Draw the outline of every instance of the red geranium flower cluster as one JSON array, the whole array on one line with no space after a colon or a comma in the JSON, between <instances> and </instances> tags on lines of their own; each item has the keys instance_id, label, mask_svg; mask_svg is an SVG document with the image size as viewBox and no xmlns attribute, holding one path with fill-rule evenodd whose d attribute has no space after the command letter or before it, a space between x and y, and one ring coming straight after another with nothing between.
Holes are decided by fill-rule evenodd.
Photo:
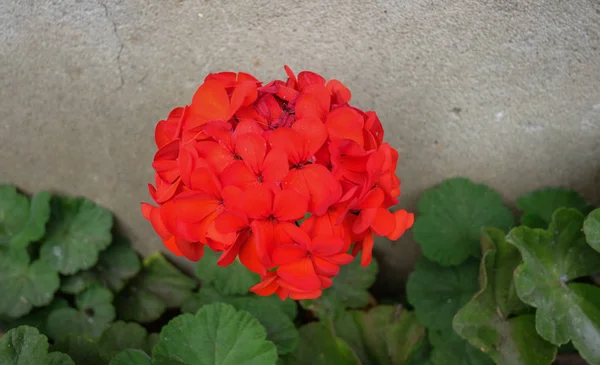
<instances>
[{"instance_id":1,"label":"red geranium flower cluster","mask_svg":"<svg viewBox=\"0 0 600 365\"><path fill-rule=\"evenodd\" d=\"M278 294L281 298L308 299L320 296L322 290L331 286L333 277L362 250L361 263L365 267L371 262L374 234L396 240L413 224L413 214L402 210L391 213L388 209L397 203L400 192L400 181L395 173L398 154L389 144L383 142L384 131L375 111L364 112L348 104L352 94L341 82L324 78L312 72L300 72L297 78L286 65L287 81L276 80L264 85L250 74L226 72L208 75L193 97L191 105L174 109L167 118L156 125L155 136L158 150L154 158L155 186L149 185L150 195L159 207L143 203L142 211L170 251L196 261L202 258L205 246L221 254L217 264L225 267L238 258L246 268L261 275L262 280L250 290L261 295Z\"/></svg>"}]
</instances>

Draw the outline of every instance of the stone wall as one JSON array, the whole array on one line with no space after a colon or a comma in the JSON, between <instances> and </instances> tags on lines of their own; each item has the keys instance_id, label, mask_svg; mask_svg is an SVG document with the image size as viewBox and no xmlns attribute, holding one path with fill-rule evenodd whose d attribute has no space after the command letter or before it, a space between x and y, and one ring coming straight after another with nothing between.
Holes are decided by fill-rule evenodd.
<instances>
[{"instance_id":1,"label":"stone wall","mask_svg":"<svg viewBox=\"0 0 600 365\"><path fill-rule=\"evenodd\" d=\"M450 176L461 175L485 182L502 192L509 203L521 194L543 186L558 185L574 187L596 202L600 200L600 3L596 0L377 0L281 1L149 0L0 0L0 181L15 183L28 192L44 189L87 196L113 210L140 250L147 254L161 245L139 212L139 201L148 200L146 183L152 180L153 128L173 107L187 103L207 72L226 70L247 71L262 79L284 78L283 64L289 64L297 73L305 68L342 81L351 88L355 105L377 111L386 129L386 139L401 152L399 172L403 182L402 206L414 209L419 193ZM389 277L403 279L419 253L409 235L398 243L378 242L379 252L387 253L381 263ZM402 283L389 281L390 289Z\"/></svg>"}]
</instances>

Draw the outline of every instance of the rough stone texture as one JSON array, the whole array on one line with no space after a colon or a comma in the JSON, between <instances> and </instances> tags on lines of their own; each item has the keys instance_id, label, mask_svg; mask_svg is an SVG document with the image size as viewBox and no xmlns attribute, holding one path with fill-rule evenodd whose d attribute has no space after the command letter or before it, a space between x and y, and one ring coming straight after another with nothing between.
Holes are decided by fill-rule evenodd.
<instances>
[{"instance_id":1,"label":"rough stone texture","mask_svg":"<svg viewBox=\"0 0 600 365\"><path fill-rule=\"evenodd\" d=\"M511 203L518 195L543 186L560 185L575 187L596 203L600 198L600 1L596 0L455 0L247 1L181 0L0 0L0 179L31 191L42 189L87 196L112 209L144 254L161 247L149 224L139 215L139 202L148 199L145 183L152 180L153 126L175 106L186 104L206 73L221 70L245 70L263 79L284 78L283 65L287 62L296 72L307 69L340 79L351 88L355 105L377 111L384 123L388 139L401 153L399 172L403 181L403 206L414 208L420 192L449 176L464 175L498 188ZM419 252L409 236L397 243L378 242L385 270L392 278L387 289L399 287Z\"/></svg>"}]
</instances>

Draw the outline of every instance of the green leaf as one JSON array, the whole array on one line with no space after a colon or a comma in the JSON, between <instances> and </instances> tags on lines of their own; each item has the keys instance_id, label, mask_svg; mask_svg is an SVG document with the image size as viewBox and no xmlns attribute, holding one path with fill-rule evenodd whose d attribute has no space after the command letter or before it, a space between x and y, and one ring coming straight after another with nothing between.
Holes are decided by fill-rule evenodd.
<instances>
[{"instance_id":1,"label":"green leaf","mask_svg":"<svg viewBox=\"0 0 600 365\"><path fill-rule=\"evenodd\" d=\"M493 361L488 356L459 337L454 332L450 331L440 332L434 331L430 333L430 340L433 347L430 360L432 365L492 365Z\"/></svg>"},{"instance_id":2,"label":"green leaf","mask_svg":"<svg viewBox=\"0 0 600 365\"><path fill-rule=\"evenodd\" d=\"M90 337L99 337L109 324L115 317L115 311L112 303L113 295L109 290L99 286L95 286L87 289L76 297L76 305L77 309L71 308L61 308L54 311L48 316L47 325L49 337L53 339L57 340L69 334Z\"/></svg>"},{"instance_id":3,"label":"green leaf","mask_svg":"<svg viewBox=\"0 0 600 365\"><path fill-rule=\"evenodd\" d=\"M110 361L109 365L152 365L151 359L144 351L132 349L127 349L120 353L116 356Z\"/></svg>"},{"instance_id":4,"label":"green leaf","mask_svg":"<svg viewBox=\"0 0 600 365\"><path fill-rule=\"evenodd\" d=\"M2 336L0 340L0 364L5 365L74 365L74 363L69 357L64 354L52 353L48 355L48 339L36 329L28 326L21 326L17 328L12 329Z\"/></svg>"},{"instance_id":5,"label":"green leaf","mask_svg":"<svg viewBox=\"0 0 600 365\"><path fill-rule=\"evenodd\" d=\"M75 198L53 197L51 215L47 229L47 234L42 243L40 254L41 260L46 262L54 269L65 275L73 274L80 270L91 268L97 262L99 252L108 247L111 241L111 231L113 224L113 218L110 212L85 198Z\"/></svg>"},{"instance_id":6,"label":"green leaf","mask_svg":"<svg viewBox=\"0 0 600 365\"><path fill-rule=\"evenodd\" d=\"M16 187L11 185L0 184L0 245L6 246L10 245L14 237L18 235L23 228L29 216L29 205L27 197L18 193Z\"/></svg>"},{"instance_id":7,"label":"green leaf","mask_svg":"<svg viewBox=\"0 0 600 365\"><path fill-rule=\"evenodd\" d=\"M65 308L69 306L67 301L61 298L57 298L52 302L48 305L35 310L26 315L8 323L8 328L15 328L21 326L28 326L33 327L38 329L41 334L47 335L47 317L55 310L61 308Z\"/></svg>"},{"instance_id":8,"label":"green leaf","mask_svg":"<svg viewBox=\"0 0 600 365\"><path fill-rule=\"evenodd\" d=\"M59 352L51 352L47 356L45 365L75 365L75 364L71 358L66 354Z\"/></svg>"},{"instance_id":9,"label":"green leaf","mask_svg":"<svg viewBox=\"0 0 600 365\"><path fill-rule=\"evenodd\" d=\"M50 194L47 192L41 192L35 195L30 202L26 196L18 193L16 187L10 185L0 184L0 246L8 246L18 249L27 247L29 243L36 241L42 238L45 232L45 225L49 218L50 214Z\"/></svg>"},{"instance_id":10,"label":"green leaf","mask_svg":"<svg viewBox=\"0 0 600 365\"><path fill-rule=\"evenodd\" d=\"M193 293L184 299L182 303L181 309L182 313L196 313L202 306L215 303L220 303L231 304L234 299L239 298L236 296L228 296L224 295L219 292L214 288L210 286L202 286L197 292Z\"/></svg>"},{"instance_id":11,"label":"green leaf","mask_svg":"<svg viewBox=\"0 0 600 365\"><path fill-rule=\"evenodd\" d=\"M600 268L600 254L595 251L586 243L582 230L584 217L578 210L562 208L554 212L549 230L533 229L524 226L513 229L506 239L518 248L525 262L517 268L514 279L518 295L526 303L537 308L535 321L537 332L545 339L557 345L564 344L571 340L582 356L590 363L600 363L600 309L590 300L573 289L573 284L567 284L571 280L591 274ZM600 288L592 287L596 294L600 296Z\"/></svg>"},{"instance_id":12,"label":"green leaf","mask_svg":"<svg viewBox=\"0 0 600 365\"><path fill-rule=\"evenodd\" d=\"M600 208L591 212L587 217L584 222L583 228L586 238L588 244L598 252L600 252Z\"/></svg>"},{"instance_id":13,"label":"green leaf","mask_svg":"<svg viewBox=\"0 0 600 365\"><path fill-rule=\"evenodd\" d=\"M333 364L340 365L358 365L361 363L347 343L340 338L334 336L330 329L325 326L322 322L313 322L303 326L299 329L300 339L295 352L285 357L285 365L329 365Z\"/></svg>"},{"instance_id":14,"label":"green leaf","mask_svg":"<svg viewBox=\"0 0 600 365\"><path fill-rule=\"evenodd\" d=\"M421 323L432 329L450 331L453 317L459 309L472 298L478 288L478 273L479 265L476 260L471 259L456 267L444 267L423 257L417 263L414 271L409 277L406 288L408 300L415 308L416 316Z\"/></svg>"},{"instance_id":15,"label":"green leaf","mask_svg":"<svg viewBox=\"0 0 600 365\"><path fill-rule=\"evenodd\" d=\"M138 256L135 251L131 248L127 239L123 238L117 238L113 244L107 249L101 252L99 256L98 263L91 269L79 272L71 276L65 277L62 282L61 291L70 294L77 294L91 286L96 284L100 284L115 292L122 290L126 282L137 274L140 269L140 261Z\"/></svg>"},{"instance_id":16,"label":"green leaf","mask_svg":"<svg viewBox=\"0 0 600 365\"><path fill-rule=\"evenodd\" d=\"M506 231L515 223L511 211L503 205L503 199L497 192L482 184L476 184L465 178L453 178L444 181L438 187L425 191L418 203L419 215L416 219L413 229L414 239L421 247L425 257L444 266L458 265L467 260L469 256L477 258L481 257L479 242L481 229L487 226L494 226Z\"/></svg>"},{"instance_id":17,"label":"green leaf","mask_svg":"<svg viewBox=\"0 0 600 365\"><path fill-rule=\"evenodd\" d=\"M343 311L348 308L354 309L365 307L369 304L372 298L368 290L374 283L377 275L378 269L377 261L373 258L372 263L366 267L360 266L360 256L357 256L350 264L342 266L338 275L333 280L332 286L328 289L324 290L322 296L314 300L305 300L299 301L302 307L313 312L321 319L334 319L340 316Z\"/></svg>"},{"instance_id":18,"label":"green leaf","mask_svg":"<svg viewBox=\"0 0 600 365\"><path fill-rule=\"evenodd\" d=\"M54 345L53 349L67 354L74 360L75 364L82 365L107 365L100 355L99 348L97 342L92 339L82 336L68 334L68 335L61 337Z\"/></svg>"},{"instance_id":19,"label":"green leaf","mask_svg":"<svg viewBox=\"0 0 600 365\"><path fill-rule=\"evenodd\" d=\"M233 263L226 267L222 267L217 265L219 254L211 250L205 250L204 256L196 265L195 269L197 277L202 280L203 283L212 285L216 290L225 295L247 294L250 288L260 281L260 277L246 268L237 258Z\"/></svg>"},{"instance_id":20,"label":"green leaf","mask_svg":"<svg viewBox=\"0 0 600 365\"><path fill-rule=\"evenodd\" d=\"M108 362L119 353L127 349L135 349L142 350L146 348L147 332L145 328L136 323L128 323L121 321L119 321L114 323L103 332L98 344L99 345L101 357L107 362Z\"/></svg>"},{"instance_id":21,"label":"green leaf","mask_svg":"<svg viewBox=\"0 0 600 365\"><path fill-rule=\"evenodd\" d=\"M19 233L13 237L11 244L12 247L19 248L25 248L32 242L40 240L45 235L45 226L50 216L50 203L51 195L47 192L38 192L32 199L28 211L28 217Z\"/></svg>"},{"instance_id":22,"label":"green leaf","mask_svg":"<svg viewBox=\"0 0 600 365\"><path fill-rule=\"evenodd\" d=\"M41 306L50 303L60 283L58 274L43 262L38 260L30 264L30 260L27 252L23 249L11 249L4 247L0 247L0 271L3 275L0 285L0 315L16 318L29 313L34 306Z\"/></svg>"},{"instance_id":23,"label":"green leaf","mask_svg":"<svg viewBox=\"0 0 600 365\"><path fill-rule=\"evenodd\" d=\"M524 213L521 219L521 224L533 228L547 228L551 221L553 213L560 208L574 208L586 215L591 209L591 207L580 194L573 190L561 188L545 188L522 196L517 199L517 208Z\"/></svg>"},{"instance_id":24,"label":"green leaf","mask_svg":"<svg viewBox=\"0 0 600 365\"><path fill-rule=\"evenodd\" d=\"M184 274L165 259L163 255L157 253L146 258L143 263L143 267L139 274L130 281L127 285L117 296L115 302L119 319L144 323L151 322L159 318L167 308L178 308L196 286L196 282Z\"/></svg>"},{"instance_id":25,"label":"green leaf","mask_svg":"<svg viewBox=\"0 0 600 365\"><path fill-rule=\"evenodd\" d=\"M186 314L181 315L172 320L162 329L159 342L153 350L153 365L187 365L204 364L227 365L264 365L275 364L277 360L277 352L274 344L266 340L266 332L257 320L245 311L236 311L232 306L225 304L211 304L201 308L196 315Z\"/></svg>"},{"instance_id":26,"label":"green leaf","mask_svg":"<svg viewBox=\"0 0 600 365\"><path fill-rule=\"evenodd\" d=\"M480 271L480 291L463 307L458 311L453 321L453 327L455 331L472 345L488 354L498 365L527 365L550 364L556 355L557 347L547 342L536 333L535 326L535 320L533 315L522 315L510 318L509 316L521 312L523 308L519 301L514 301L516 294L513 283L513 272L521 261L520 255L517 249L506 242L504 232L494 228L488 228L483 230L482 241L483 256Z\"/></svg>"},{"instance_id":27,"label":"green leaf","mask_svg":"<svg viewBox=\"0 0 600 365\"><path fill-rule=\"evenodd\" d=\"M335 333L351 347L360 360L362 365L400 365L407 364L420 348L425 336L425 328L418 323L413 312L403 310L401 306L382 305L372 308L369 312L353 311L347 312L334 323Z\"/></svg>"},{"instance_id":28,"label":"green leaf","mask_svg":"<svg viewBox=\"0 0 600 365\"><path fill-rule=\"evenodd\" d=\"M100 254L98 262L94 269L102 284L114 292L118 292L122 290L128 280L132 278L140 271L141 265L138 255L131 247L129 240L124 237L117 237L111 246Z\"/></svg>"},{"instance_id":29,"label":"green leaf","mask_svg":"<svg viewBox=\"0 0 600 365\"><path fill-rule=\"evenodd\" d=\"M148 335L145 348L147 353L152 353L153 349L160 339L160 334L158 333L152 333Z\"/></svg>"},{"instance_id":30,"label":"green leaf","mask_svg":"<svg viewBox=\"0 0 600 365\"><path fill-rule=\"evenodd\" d=\"M293 322L283 310L281 306L268 300L264 300L256 297L247 297L234 300L233 304L236 309L246 311L256 318L265 329L267 334L266 338L277 346L277 351L279 355L290 353L295 349L299 339L298 332Z\"/></svg>"}]
</instances>

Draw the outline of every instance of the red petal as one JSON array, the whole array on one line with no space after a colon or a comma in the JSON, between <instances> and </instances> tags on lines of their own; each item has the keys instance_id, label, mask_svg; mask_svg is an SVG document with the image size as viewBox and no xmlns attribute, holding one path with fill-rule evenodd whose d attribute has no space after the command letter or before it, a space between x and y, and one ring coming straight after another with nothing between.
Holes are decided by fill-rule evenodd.
<instances>
[{"instance_id":1,"label":"red petal","mask_svg":"<svg viewBox=\"0 0 600 365\"><path fill-rule=\"evenodd\" d=\"M378 208L368 208L366 209L362 209L359 214L357 219L354 224L352 228L352 232L358 234L363 232L369 228L376 218L377 214Z\"/></svg>"},{"instance_id":2,"label":"red petal","mask_svg":"<svg viewBox=\"0 0 600 365\"><path fill-rule=\"evenodd\" d=\"M309 118L314 118L324 122L328 111L323 108L323 103L319 100L318 96L313 94L307 93L302 93L297 97L295 107L295 113L298 119Z\"/></svg>"},{"instance_id":3,"label":"red petal","mask_svg":"<svg viewBox=\"0 0 600 365\"><path fill-rule=\"evenodd\" d=\"M234 244L237 237L237 231L224 233L220 231L216 228L216 217L212 224L209 225L207 230L206 237L209 241L210 240L214 241L213 246L215 243L222 247L229 247Z\"/></svg>"},{"instance_id":4,"label":"red petal","mask_svg":"<svg viewBox=\"0 0 600 365\"><path fill-rule=\"evenodd\" d=\"M177 239L173 236L172 235L169 239L163 240L163 243L166 248L171 252L177 256L183 256L182 252L179 249L176 244Z\"/></svg>"},{"instance_id":5,"label":"red petal","mask_svg":"<svg viewBox=\"0 0 600 365\"><path fill-rule=\"evenodd\" d=\"M305 145L301 136L297 131L287 128L278 128L270 134L269 141L273 149L284 151L289 161L296 165L303 161L305 153Z\"/></svg>"},{"instance_id":6,"label":"red petal","mask_svg":"<svg viewBox=\"0 0 600 365\"><path fill-rule=\"evenodd\" d=\"M365 128L369 130L369 131L374 137L377 143L377 146L381 145L384 137L384 130L380 120L377 115L374 111L367 111L366 114L367 118L365 122Z\"/></svg>"},{"instance_id":7,"label":"red petal","mask_svg":"<svg viewBox=\"0 0 600 365\"><path fill-rule=\"evenodd\" d=\"M192 223L199 222L212 213L218 211L220 204L220 202L210 195L202 192L193 192L191 193L183 193L176 197L172 200L173 204L168 206L173 208L172 214L173 212L177 218L185 222ZM167 208L167 203L163 207Z\"/></svg>"},{"instance_id":8,"label":"red petal","mask_svg":"<svg viewBox=\"0 0 600 365\"><path fill-rule=\"evenodd\" d=\"M374 233L380 236L386 236L390 235L395 232L396 226L396 219L393 214L384 208L378 208L375 218L371 224L371 227Z\"/></svg>"},{"instance_id":9,"label":"red petal","mask_svg":"<svg viewBox=\"0 0 600 365\"><path fill-rule=\"evenodd\" d=\"M304 217L307 211L308 205L308 199L304 196L293 190L282 190L275 193L273 208L273 214L278 221L295 221Z\"/></svg>"},{"instance_id":10,"label":"red petal","mask_svg":"<svg viewBox=\"0 0 600 365\"><path fill-rule=\"evenodd\" d=\"M387 235L389 239L394 241L400 238L404 233L408 229L413 226L414 220L414 214L408 212L404 210L400 210L393 213L396 220L396 224L395 228L393 232Z\"/></svg>"},{"instance_id":11,"label":"red petal","mask_svg":"<svg viewBox=\"0 0 600 365\"><path fill-rule=\"evenodd\" d=\"M190 106L190 111L192 115L200 116L208 121L213 120L228 120L230 116L230 104L228 95L222 83L216 80L208 80L202 85L201 85L192 98L192 103Z\"/></svg>"},{"instance_id":12,"label":"red petal","mask_svg":"<svg viewBox=\"0 0 600 365\"><path fill-rule=\"evenodd\" d=\"M272 262L274 266L290 264L298 261L303 259L307 257L307 249L296 245L281 245L276 248L273 252Z\"/></svg>"},{"instance_id":13,"label":"red petal","mask_svg":"<svg viewBox=\"0 0 600 365\"><path fill-rule=\"evenodd\" d=\"M273 275L270 275L265 278L259 283L250 288L250 291L256 294L263 296L268 296L273 294L280 287L277 283L278 278L275 273L268 273Z\"/></svg>"},{"instance_id":14,"label":"red petal","mask_svg":"<svg viewBox=\"0 0 600 365\"><path fill-rule=\"evenodd\" d=\"M344 265L348 264L353 261L354 257L354 256L351 255L346 253L342 253L335 255L327 256L326 259L331 262L338 265Z\"/></svg>"},{"instance_id":15,"label":"red petal","mask_svg":"<svg viewBox=\"0 0 600 365\"><path fill-rule=\"evenodd\" d=\"M327 128L320 120L313 118L303 118L297 120L293 125L292 129L298 132L300 136L302 136L304 145L303 150L303 160L306 161L314 156L323 145L327 139Z\"/></svg>"},{"instance_id":16,"label":"red petal","mask_svg":"<svg viewBox=\"0 0 600 365\"><path fill-rule=\"evenodd\" d=\"M341 253L344 246L344 242L341 237L329 236L315 236L311 241L307 249L314 255L321 256L328 256L337 254Z\"/></svg>"},{"instance_id":17,"label":"red petal","mask_svg":"<svg viewBox=\"0 0 600 365\"><path fill-rule=\"evenodd\" d=\"M291 243L297 244L305 248L309 246L311 242L311 239L307 233L307 232L292 223L282 223L277 226L281 229L283 235L287 236L286 238L280 237L280 242L284 243L285 240Z\"/></svg>"},{"instance_id":18,"label":"red petal","mask_svg":"<svg viewBox=\"0 0 600 365\"><path fill-rule=\"evenodd\" d=\"M235 150L237 154L241 157L243 162L256 174L260 174L260 168L265 157L267 145L265 140L259 134L253 133L247 133L237 136Z\"/></svg>"},{"instance_id":19,"label":"red petal","mask_svg":"<svg viewBox=\"0 0 600 365\"><path fill-rule=\"evenodd\" d=\"M311 259L306 258L293 263L279 266L277 270L277 273L280 277L301 290L310 291L319 289L321 285L318 277L315 271Z\"/></svg>"},{"instance_id":20,"label":"red petal","mask_svg":"<svg viewBox=\"0 0 600 365\"><path fill-rule=\"evenodd\" d=\"M230 164L235 161L236 161L232 152L227 148L213 141L201 141L196 144L195 148L197 152L199 157L205 159L215 171L217 174L221 174L224 169Z\"/></svg>"},{"instance_id":21,"label":"red petal","mask_svg":"<svg viewBox=\"0 0 600 365\"><path fill-rule=\"evenodd\" d=\"M207 168L197 168L190 174L190 182L189 187L192 189L202 191L207 193L215 197L219 197L221 194L221 184L215 173Z\"/></svg>"},{"instance_id":22,"label":"red petal","mask_svg":"<svg viewBox=\"0 0 600 365\"><path fill-rule=\"evenodd\" d=\"M364 123L362 116L353 109L349 107L342 107L334 110L328 114L325 124L326 124L329 136L332 140L339 139L348 139L357 142L360 146L364 145L363 131Z\"/></svg>"},{"instance_id":23,"label":"red petal","mask_svg":"<svg viewBox=\"0 0 600 365\"><path fill-rule=\"evenodd\" d=\"M351 94L350 90L339 81L334 79L327 81L326 86L330 93L332 97L332 102L336 104L341 104L349 102L351 99Z\"/></svg>"},{"instance_id":24,"label":"red petal","mask_svg":"<svg viewBox=\"0 0 600 365\"><path fill-rule=\"evenodd\" d=\"M273 192L268 188L264 186L256 186L244 190L242 200L238 203L238 207L251 219L265 219L271 216L273 204Z\"/></svg>"},{"instance_id":25,"label":"red petal","mask_svg":"<svg viewBox=\"0 0 600 365\"><path fill-rule=\"evenodd\" d=\"M318 298L322 295L322 291L320 290L315 290L311 291L307 291L303 292L295 291L290 291L289 293L289 297L294 300L303 300L314 299Z\"/></svg>"},{"instance_id":26,"label":"red petal","mask_svg":"<svg viewBox=\"0 0 600 365\"><path fill-rule=\"evenodd\" d=\"M292 169L282 183L283 189L289 189L294 190L300 194L310 198L308 211L317 215L321 215L325 213L330 206L338 202L342 194L342 190L340 185L331 172L321 165L315 164L305 166L301 169Z\"/></svg>"},{"instance_id":27,"label":"red petal","mask_svg":"<svg viewBox=\"0 0 600 365\"><path fill-rule=\"evenodd\" d=\"M274 228L272 222L263 220L255 220L250 223L252 231L257 253L262 265L268 268L272 267L272 263L271 256L276 246L276 243L274 237Z\"/></svg>"},{"instance_id":28,"label":"red petal","mask_svg":"<svg viewBox=\"0 0 600 365\"><path fill-rule=\"evenodd\" d=\"M321 258L317 256L312 256L312 260L316 274L328 277L333 277L338 274L340 270L339 266L333 263Z\"/></svg>"},{"instance_id":29,"label":"red petal","mask_svg":"<svg viewBox=\"0 0 600 365\"><path fill-rule=\"evenodd\" d=\"M249 222L245 215L238 212L232 211L227 211L220 214L215 220L215 227L219 232L224 233L234 233L248 226Z\"/></svg>"},{"instance_id":30,"label":"red petal","mask_svg":"<svg viewBox=\"0 0 600 365\"><path fill-rule=\"evenodd\" d=\"M356 209L375 208L381 206L384 200L384 194L381 188L375 187L367 192L365 196L361 200L359 204L357 205Z\"/></svg>"},{"instance_id":31,"label":"red petal","mask_svg":"<svg viewBox=\"0 0 600 365\"><path fill-rule=\"evenodd\" d=\"M252 235L250 235L246 242L242 244L239 255L241 261L243 265L251 271L256 273L260 275L266 275L266 269L262 264L257 248L256 238Z\"/></svg>"},{"instance_id":32,"label":"red petal","mask_svg":"<svg viewBox=\"0 0 600 365\"><path fill-rule=\"evenodd\" d=\"M231 113L235 113L240 107L251 105L256 99L258 95L257 87L256 82L244 82L239 84L235 88L232 94L231 101Z\"/></svg>"},{"instance_id":33,"label":"red petal","mask_svg":"<svg viewBox=\"0 0 600 365\"><path fill-rule=\"evenodd\" d=\"M248 119L240 118L239 122L235 128L234 139L238 136L247 133L256 133L260 135L264 134L264 130L254 119Z\"/></svg>"},{"instance_id":34,"label":"red petal","mask_svg":"<svg viewBox=\"0 0 600 365\"><path fill-rule=\"evenodd\" d=\"M262 173L263 183L267 184L280 183L285 177L289 171L289 165L287 157L284 151L275 149L272 149L266 156L263 163L262 168Z\"/></svg>"},{"instance_id":35,"label":"red petal","mask_svg":"<svg viewBox=\"0 0 600 365\"><path fill-rule=\"evenodd\" d=\"M172 233L168 231L161 218L160 213L160 208L155 207L150 205L146 203L142 203L142 213L145 218L150 221L155 231L163 240L171 237Z\"/></svg>"},{"instance_id":36,"label":"red petal","mask_svg":"<svg viewBox=\"0 0 600 365\"><path fill-rule=\"evenodd\" d=\"M197 242L188 242L183 240L177 239L175 242L176 246L185 257L192 261L197 261L201 259L204 253L204 244Z\"/></svg>"},{"instance_id":37,"label":"red petal","mask_svg":"<svg viewBox=\"0 0 600 365\"><path fill-rule=\"evenodd\" d=\"M301 91L310 85L318 85L325 86L326 81L323 77L313 72L309 71L303 71L299 73L297 78L298 88Z\"/></svg>"},{"instance_id":38,"label":"red petal","mask_svg":"<svg viewBox=\"0 0 600 365\"><path fill-rule=\"evenodd\" d=\"M176 193L181 184L181 179L177 179L174 183L170 184L162 181L161 185L156 189L154 198L157 203L162 203L172 198Z\"/></svg>"},{"instance_id":39,"label":"red petal","mask_svg":"<svg viewBox=\"0 0 600 365\"><path fill-rule=\"evenodd\" d=\"M371 233L370 235L366 236L362 242L361 266L365 267L369 265L371 263L372 257L372 252L374 244L374 239Z\"/></svg>"},{"instance_id":40,"label":"red petal","mask_svg":"<svg viewBox=\"0 0 600 365\"><path fill-rule=\"evenodd\" d=\"M257 177L255 173L250 170L246 164L241 161L233 161L228 167L224 169L220 177L221 182L223 187L234 186L242 188L246 188L254 186L257 182Z\"/></svg>"},{"instance_id":41,"label":"red petal","mask_svg":"<svg viewBox=\"0 0 600 365\"><path fill-rule=\"evenodd\" d=\"M293 82L294 86L297 82L297 79L290 67L287 64L286 66L285 64L284 69L288 77Z\"/></svg>"},{"instance_id":42,"label":"red petal","mask_svg":"<svg viewBox=\"0 0 600 365\"><path fill-rule=\"evenodd\" d=\"M217 261L217 265L223 267L225 267L231 264L235 259L237 257L241 247L242 242L241 242L240 238L239 234L234 244L232 245L224 251Z\"/></svg>"},{"instance_id":43,"label":"red petal","mask_svg":"<svg viewBox=\"0 0 600 365\"><path fill-rule=\"evenodd\" d=\"M321 282L321 285L322 289L326 289L332 286L332 281L330 278L323 276L319 275L319 278Z\"/></svg>"}]
</instances>

